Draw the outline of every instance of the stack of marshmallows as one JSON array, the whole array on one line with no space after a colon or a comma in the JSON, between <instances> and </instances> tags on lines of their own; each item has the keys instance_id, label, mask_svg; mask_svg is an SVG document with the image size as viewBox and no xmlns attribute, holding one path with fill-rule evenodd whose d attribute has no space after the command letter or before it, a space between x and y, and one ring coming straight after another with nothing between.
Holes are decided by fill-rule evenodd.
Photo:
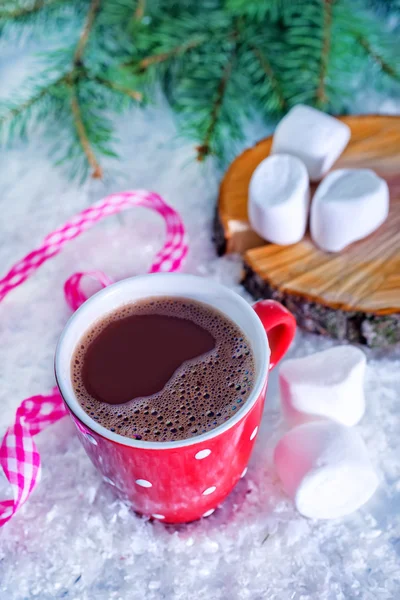
<instances>
[{"instance_id":1,"label":"stack of marshmallows","mask_svg":"<svg viewBox=\"0 0 400 600\"><path fill-rule=\"evenodd\" d=\"M280 368L279 379L282 410L290 430L279 440L274 452L274 465L286 492L293 500L298 511L306 517L328 519L339 518L356 510L372 497L378 485L378 478L370 461L365 444L353 426L359 422L365 411L364 380L366 361L364 353L355 346L340 346L302 358L286 360Z\"/></svg>"},{"instance_id":2,"label":"stack of marshmallows","mask_svg":"<svg viewBox=\"0 0 400 600\"><path fill-rule=\"evenodd\" d=\"M252 228L264 239L275 244L286 245L299 242L303 237L307 227L310 197L309 181L319 181L324 177L313 197L310 213L310 230L313 241L321 249L328 252L338 252L351 243L369 235L386 220L389 209L389 193L387 183L370 169L338 169L326 174L345 148L350 138L350 130L347 125L334 118L308 106L297 105L280 121L274 134L271 155L260 163L252 176L249 189L249 217Z\"/></svg>"}]
</instances>

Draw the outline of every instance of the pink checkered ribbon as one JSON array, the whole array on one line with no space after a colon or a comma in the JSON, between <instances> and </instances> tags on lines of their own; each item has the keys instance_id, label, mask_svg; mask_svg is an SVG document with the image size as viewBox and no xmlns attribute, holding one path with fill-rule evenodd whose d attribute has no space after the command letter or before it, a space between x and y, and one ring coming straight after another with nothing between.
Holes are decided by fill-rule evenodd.
<instances>
[{"instance_id":1,"label":"pink checkered ribbon","mask_svg":"<svg viewBox=\"0 0 400 600\"><path fill-rule=\"evenodd\" d=\"M13 500L0 501L0 526L4 525L27 499L34 488L40 477L40 455L32 437L67 414L61 397L56 387L52 391L48 396L41 395L33 396L23 401L17 410L14 424L8 428L0 447L0 464L13 491Z\"/></svg>"},{"instance_id":2,"label":"pink checkered ribbon","mask_svg":"<svg viewBox=\"0 0 400 600\"><path fill-rule=\"evenodd\" d=\"M41 245L15 264L0 282L0 303L9 292L20 285L46 261L58 254L66 243L81 234L103 218L134 206L142 206L153 210L164 218L166 226L166 238L163 248L158 252L149 272L171 272L179 269L188 251L183 224L178 213L163 201L159 195L143 190L137 190L110 195L72 218L64 225L47 236ZM33 396L23 401L17 410L14 424L7 429L0 448L0 464L13 491L13 499L0 501L0 527L8 521L29 497L40 478L40 456L32 437L67 414L61 397L56 387L50 394ZM112 283L111 279L101 271L77 272L66 281L64 287L65 297L72 310L76 310L87 298L81 286L82 281L85 277L94 278L103 288Z\"/></svg>"},{"instance_id":3,"label":"pink checkered ribbon","mask_svg":"<svg viewBox=\"0 0 400 600\"><path fill-rule=\"evenodd\" d=\"M100 271L91 271L87 272L78 272L73 274L64 284L64 292L66 300L72 310L75 311L87 298L81 287L81 283L83 278L87 277L96 281L101 284L101 288L105 288L113 282L106 274Z\"/></svg>"},{"instance_id":4,"label":"pink checkered ribbon","mask_svg":"<svg viewBox=\"0 0 400 600\"><path fill-rule=\"evenodd\" d=\"M0 280L0 303L12 289L17 287L31 275L46 261L60 252L65 244L79 235L107 216L118 213L134 206L142 206L153 210L165 219L166 227L166 239L163 247L158 253L150 269L150 273L162 271L171 272L179 269L188 249L186 244L184 226L177 212L164 202L160 195L142 190L113 194L107 197L84 210L47 236L41 246L31 252L13 266L4 278ZM67 284L68 302L75 308L86 299L80 287L81 279L84 274L80 273L72 277ZM91 272L87 274L99 280L102 285L107 285L110 281L102 272Z\"/></svg>"}]
</instances>

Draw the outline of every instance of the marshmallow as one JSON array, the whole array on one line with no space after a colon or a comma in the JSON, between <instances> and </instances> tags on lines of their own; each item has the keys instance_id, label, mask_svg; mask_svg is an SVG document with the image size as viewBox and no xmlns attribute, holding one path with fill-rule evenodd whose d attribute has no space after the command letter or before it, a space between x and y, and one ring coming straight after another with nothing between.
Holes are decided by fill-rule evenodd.
<instances>
[{"instance_id":1,"label":"marshmallow","mask_svg":"<svg viewBox=\"0 0 400 600\"><path fill-rule=\"evenodd\" d=\"M378 485L378 478L370 462L365 444L356 431L331 421L320 421L301 425L291 430L281 438L275 449L274 456L275 467L286 492L293 500L298 511L303 515L310 518L332 519L344 516L356 510L371 498Z\"/></svg>"},{"instance_id":2,"label":"marshmallow","mask_svg":"<svg viewBox=\"0 0 400 600\"><path fill-rule=\"evenodd\" d=\"M248 210L250 223L254 231L263 238L271 242L284 245L296 243L303 238L307 224L309 201L309 181L307 171L303 163L295 157L288 155L278 155L268 157L259 164L252 176L249 188L249 201Z\"/></svg>"},{"instance_id":3,"label":"marshmallow","mask_svg":"<svg viewBox=\"0 0 400 600\"><path fill-rule=\"evenodd\" d=\"M333 348L298 359L286 360L279 369L279 381L282 410L286 419L291 426L318 418L328 418L351 427L360 421L365 411L364 380L366 361L365 353L353 346L338 346Z\"/></svg>"},{"instance_id":4,"label":"marshmallow","mask_svg":"<svg viewBox=\"0 0 400 600\"><path fill-rule=\"evenodd\" d=\"M327 175L317 189L313 198L311 209L311 235L315 243L323 250L330 252L338 252L353 242L361 239L370 234L382 224L387 219L389 208L389 193L388 186L385 180L379 177L371 169L342 169L334 171Z\"/></svg>"},{"instance_id":5,"label":"marshmallow","mask_svg":"<svg viewBox=\"0 0 400 600\"><path fill-rule=\"evenodd\" d=\"M296 156L303 161L308 171L310 179L314 181L320 180L331 167L346 147L351 135L350 128L339 120L313 108L303 105L297 105L289 111L277 126L273 139L272 154L287 153Z\"/></svg>"}]
</instances>

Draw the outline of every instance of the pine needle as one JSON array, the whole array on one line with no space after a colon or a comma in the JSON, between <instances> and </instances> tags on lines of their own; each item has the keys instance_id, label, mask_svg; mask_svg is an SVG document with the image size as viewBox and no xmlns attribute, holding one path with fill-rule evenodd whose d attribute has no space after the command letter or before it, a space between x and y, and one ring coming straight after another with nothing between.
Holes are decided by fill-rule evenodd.
<instances>
[{"instance_id":1,"label":"pine needle","mask_svg":"<svg viewBox=\"0 0 400 600\"><path fill-rule=\"evenodd\" d=\"M170 51L146 57L139 61L138 66L139 71L143 71L152 65L167 61L168 60L177 56L182 55L188 51L199 46L204 40L200 39L193 39L195 40L190 40L186 43L178 46L170 50ZM133 63L127 63L128 65Z\"/></svg>"},{"instance_id":2,"label":"pine needle","mask_svg":"<svg viewBox=\"0 0 400 600\"><path fill-rule=\"evenodd\" d=\"M359 41L361 45L372 59L380 68L382 71L391 77L400 81L400 74L396 70L396 69L386 62L386 60L375 51L373 49L371 45L367 39L360 36Z\"/></svg>"},{"instance_id":3,"label":"pine needle","mask_svg":"<svg viewBox=\"0 0 400 600\"><path fill-rule=\"evenodd\" d=\"M326 80L328 68L330 50L331 38L332 14L332 7L334 0L323 0L323 40L318 87L316 93L316 103L319 108L321 108L327 104L328 100L326 92Z\"/></svg>"},{"instance_id":4,"label":"pine needle","mask_svg":"<svg viewBox=\"0 0 400 600\"><path fill-rule=\"evenodd\" d=\"M274 70L270 62L267 58L258 47L253 44L251 44L252 49L256 57L259 61L269 80L271 85L277 96L279 101L279 109L283 111L288 108L287 102L285 98L279 81L275 74Z\"/></svg>"},{"instance_id":5,"label":"pine needle","mask_svg":"<svg viewBox=\"0 0 400 600\"><path fill-rule=\"evenodd\" d=\"M202 144L197 147L198 156L197 157L198 161L203 161L205 157L210 154L210 144L220 113L227 85L232 73L237 49L237 47L235 46L224 69L217 91L214 102L211 107L210 123L207 129L205 137Z\"/></svg>"},{"instance_id":6,"label":"pine needle","mask_svg":"<svg viewBox=\"0 0 400 600\"><path fill-rule=\"evenodd\" d=\"M269 538L270 537L270 533L267 533L263 539L261 543L261 545L264 545Z\"/></svg>"},{"instance_id":7,"label":"pine needle","mask_svg":"<svg viewBox=\"0 0 400 600\"><path fill-rule=\"evenodd\" d=\"M399 90L398 41L391 17L398 14L399 0L301 0L203 0L196 2L187 0L14 0L0 1L0 30L4 40L7 35L24 43L29 37L42 38L52 31L52 49L42 57L42 68L27 79L11 99L0 100L0 134L5 143L30 135L35 127L42 127L54 145L52 152L58 164L67 165L74 174L99 176L103 174L102 157L115 157L113 129L109 116L151 97L161 88L171 108L177 115L181 135L193 139L199 161L211 155L225 161L237 151L236 143L242 140L246 119L257 114L269 122L278 118L294 104L301 102L335 113L348 111L356 91L354 82L392 92Z\"/></svg>"},{"instance_id":8,"label":"pine needle","mask_svg":"<svg viewBox=\"0 0 400 600\"><path fill-rule=\"evenodd\" d=\"M4 115L0 117L0 124L3 125L8 121L19 116L41 100L49 91L48 87L40 90L40 91L24 102L12 108Z\"/></svg>"},{"instance_id":9,"label":"pine needle","mask_svg":"<svg viewBox=\"0 0 400 600\"><path fill-rule=\"evenodd\" d=\"M73 62L74 66L79 65L82 59L96 16L100 8L101 0L91 0L90 6L84 26L82 30L74 53Z\"/></svg>"},{"instance_id":10,"label":"pine needle","mask_svg":"<svg viewBox=\"0 0 400 600\"><path fill-rule=\"evenodd\" d=\"M82 118L81 110L79 104L75 86L73 84L71 91L71 108L77 133L79 139L83 150L87 158L89 165L93 168L92 177L95 178L103 178L103 170L98 162L90 144Z\"/></svg>"},{"instance_id":11,"label":"pine needle","mask_svg":"<svg viewBox=\"0 0 400 600\"><path fill-rule=\"evenodd\" d=\"M112 81L106 79L100 76L95 76L95 80L107 87L120 93L128 96L135 101L140 102L143 100L143 95L141 92L124 87Z\"/></svg>"},{"instance_id":12,"label":"pine needle","mask_svg":"<svg viewBox=\"0 0 400 600\"><path fill-rule=\"evenodd\" d=\"M36 0L31 6L26 6L15 8L9 11L5 10L0 11L0 19L8 19L17 20L31 15L37 13L44 8L50 7L62 3L66 0Z\"/></svg>"},{"instance_id":13,"label":"pine needle","mask_svg":"<svg viewBox=\"0 0 400 600\"><path fill-rule=\"evenodd\" d=\"M135 7L133 18L135 22L140 21L143 17L145 13L146 5L146 0L138 0L138 2L136 8Z\"/></svg>"}]
</instances>

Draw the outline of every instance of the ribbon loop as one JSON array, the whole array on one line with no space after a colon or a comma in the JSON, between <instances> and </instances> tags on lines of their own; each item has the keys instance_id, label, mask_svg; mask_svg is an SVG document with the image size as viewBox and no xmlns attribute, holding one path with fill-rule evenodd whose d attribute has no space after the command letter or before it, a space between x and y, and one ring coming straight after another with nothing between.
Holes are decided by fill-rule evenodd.
<instances>
[{"instance_id":1,"label":"ribbon loop","mask_svg":"<svg viewBox=\"0 0 400 600\"><path fill-rule=\"evenodd\" d=\"M0 303L9 292L20 285L29 277L45 262L59 253L66 243L81 234L103 218L134 206L141 206L153 210L162 216L166 225L166 238L163 247L157 254L149 272L171 272L179 269L188 251L183 223L178 213L157 194L143 190L114 193L81 212L46 237L41 245L15 264L0 281ZM23 401L17 409L14 424L8 428L0 446L0 464L12 489L13 499L0 501L0 527L10 520L15 513L29 497L40 478L41 466L40 455L33 439L35 435L67 414L62 398L56 386L49 395L35 395ZM103 288L113 282L107 275L100 271L76 272L65 282L64 289L66 301L74 311L88 298L81 286L82 281L86 276L98 281Z\"/></svg>"},{"instance_id":2,"label":"ribbon loop","mask_svg":"<svg viewBox=\"0 0 400 600\"><path fill-rule=\"evenodd\" d=\"M100 271L90 271L86 272L78 272L73 274L64 284L64 292L65 298L68 304L73 311L77 310L88 298L87 294L83 290L81 286L82 280L87 277L94 280L100 284L101 288L105 288L113 282L106 274Z\"/></svg>"}]
</instances>

